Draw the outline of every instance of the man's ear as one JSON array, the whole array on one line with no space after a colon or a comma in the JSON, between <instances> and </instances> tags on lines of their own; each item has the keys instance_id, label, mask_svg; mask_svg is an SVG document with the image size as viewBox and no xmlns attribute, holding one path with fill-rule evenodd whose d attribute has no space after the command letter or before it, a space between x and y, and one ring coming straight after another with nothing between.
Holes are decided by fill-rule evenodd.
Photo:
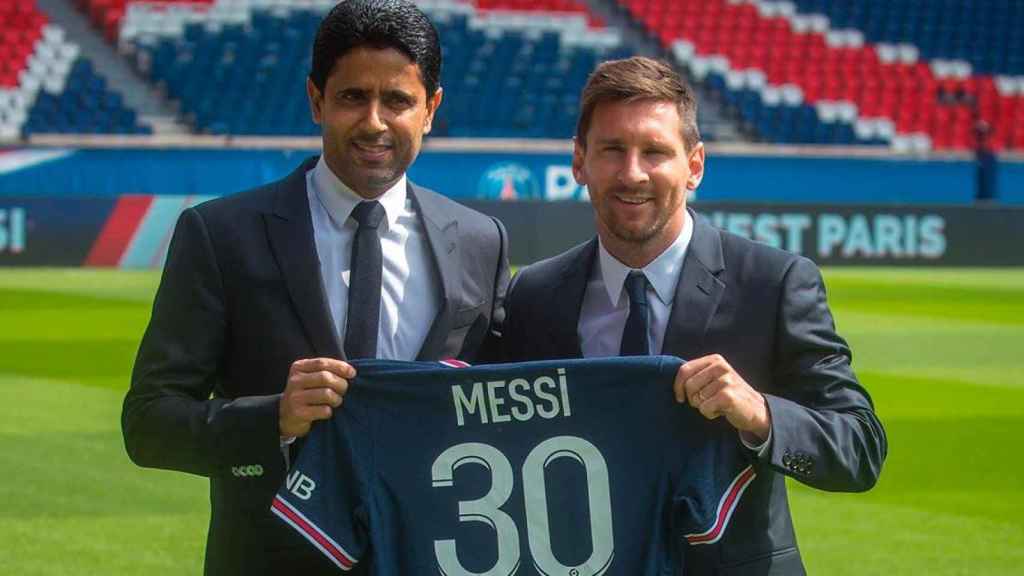
<instances>
[{"instance_id":1,"label":"man's ear","mask_svg":"<svg viewBox=\"0 0 1024 576\"><path fill-rule=\"evenodd\" d=\"M441 104L443 96L443 89L439 86L433 96L427 98L426 104L427 112L424 128L424 134L430 133L434 116L436 112Z\"/></svg>"},{"instance_id":2,"label":"man's ear","mask_svg":"<svg viewBox=\"0 0 1024 576\"><path fill-rule=\"evenodd\" d=\"M688 154L688 166L690 175L686 182L686 186L688 190L692 191L697 189L703 179L705 166L705 150L703 142L698 142Z\"/></svg>"},{"instance_id":3,"label":"man's ear","mask_svg":"<svg viewBox=\"0 0 1024 576\"><path fill-rule=\"evenodd\" d=\"M323 95L313 82L311 78L307 77L306 88L308 98L313 122L321 125L322 119Z\"/></svg>"},{"instance_id":4,"label":"man's ear","mask_svg":"<svg viewBox=\"0 0 1024 576\"><path fill-rule=\"evenodd\" d=\"M583 186L587 185L584 167L585 150L585 146L578 138L574 138L574 144L572 164L572 170L574 178L579 185Z\"/></svg>"}]
</instances>

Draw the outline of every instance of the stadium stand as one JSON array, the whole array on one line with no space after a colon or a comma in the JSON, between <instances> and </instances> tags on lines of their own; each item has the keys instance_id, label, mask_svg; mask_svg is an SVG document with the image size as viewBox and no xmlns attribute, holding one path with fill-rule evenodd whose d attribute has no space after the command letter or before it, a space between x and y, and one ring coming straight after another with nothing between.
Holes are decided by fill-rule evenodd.
<instances>
[{"instance_id":1,"label":"stadium stand","mask_svg":"<svg viewBox=\"0 0 1024 576\"><path fill-rule=\"evenodd\" d=\"M977 74L1018 76L1024 74L1024 6L1017 0L863 0L856 2L837 2L826 0L792 0L800 13L826 15L835 27L862 31L866 40L876 44L909 45L920 51L922 57L932 61L967 62Z\"/></svg>"},{"instance_id":2,"label":"stadium stand","mask_svg":"<svg viewBox=\"0 0 1024 576\"><path fill-rule=\"evenodd\" d=\"M871 44L859 29L837 28L825 14L800 12L792 2L761 0L618 0L626 13L652 33L691 74L714 85L767 140L780 142L889 144L903 150L967 150L975 147L983 121L988 128L981 145L995 151L1024 147L1024 77L973 74L971 67L963 62L923 59L921 50L911 44ZM892 14L904 14L904 27L916 25L935 6L975 6L965 1L915 2L907 0L893 3ZM886 4L880 1L859 3L822 3L837 6ZM937 43L944 37L929 32L929 42ZM937 52L929 43L929 53L951 54L953 49ZM945 41L956 44L958 35L946 35ZM803 8L812 10L820 3L807 2ZM991 49L1012 52L1005 44ZM1005 56L1004 61L1015 62L1019 56Z\"/></svg>"},{"instance_id":3,"label":"stadium stand","mask_svg":"<svg viewBox=\"0 0 1024 576\"><path fill-rule=\"evenodd\" d=\"M38 9L34 0L0 3L0 138L11 139L31 133L147 133L148 129L139 125L133 111L124 105L120 96L107 88L103 79L96 74L88 60L81 58L77 46L66 39L63 29L48 22L48 17Z\"/></svg>"},{"instance_id":4,"label":"stadium stand","mask_svg":"<svg viewBox=\"0 0 1024 576\"><path fill-rule=\"evenodd\" d=\"M199 132L218 134L269 135L313 135L318 129L310 122L304 89L304 76L309 68L309 48L319 20L333 1L220 0L205 4L129 4L120 23L120 42L134 52L142 69L174 99ZM487 0L479 5L447 0L420 4L431 15L441 32L445 61L442 80L447 99L436 120L434 135L442 136L567 138L573 133L579 92L589 72L599 60L627 55L617 31L602 29L600 20L589 15L583 5L561 0L527 3L520 0Z\"/></svg>"},{"instance_id":5,"label":"stadium stand","mask_svg":"<svg viewBox=\"0 0 1024 576\"><path fill-rule=\"evenodd\" d=\"M694 78L733 111L754 138L772 143L881 145L907 151L990 149L997 152L1024 148L1024 10L1014 0L868 0L851 4L820 0L608 0L620 7L621 15L646 31ZM335 0L75 0L110 40L128 54L145 76L177 104L181 117L199 133L250 135L315 135L318 129L310 122L302 84L316 23ZM444 42L446 102L438 114L435 136L566 138L572 133L580 87L596 61L632 54L618 29L608 27L579 0L426 0L418 3L436 21ZM5 18L0 61L0 86L20 86L21 95L0 91L0 129L5 134L54 130L133 133L141 131L131 110L105 87L88 62L75 62L63 37L42 35L46 17L34 9L34 1L0 6L23 16ZM38 33L44 54L25 58L32 29ZM24 87L17 62L37 74Z\"/></svg>"}]
</instances>

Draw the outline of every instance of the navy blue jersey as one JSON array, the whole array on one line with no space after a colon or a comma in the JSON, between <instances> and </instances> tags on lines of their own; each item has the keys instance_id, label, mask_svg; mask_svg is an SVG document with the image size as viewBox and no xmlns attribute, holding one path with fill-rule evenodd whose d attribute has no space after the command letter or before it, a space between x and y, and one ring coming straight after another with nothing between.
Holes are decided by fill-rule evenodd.
<instances>
[{"instance_id":1,"label":"navy blue jersey","mask_svg":"<svg viewBox=\"0 0 1024 576\"><path fill-rule=\"evenodd\" d=\"M271 510L299 532L343 570L370 556L375 575L593 576L608 573L636 576L675 573L673 554L684 538L694 545L718 540L753 473L736 433L723 419L708 421L695 410L675 402L671 385L681 361L667 356L533 362L458 368L443 363L362 361L342 405L331 420L315 424Z\"/></svg>"}]
</instances>

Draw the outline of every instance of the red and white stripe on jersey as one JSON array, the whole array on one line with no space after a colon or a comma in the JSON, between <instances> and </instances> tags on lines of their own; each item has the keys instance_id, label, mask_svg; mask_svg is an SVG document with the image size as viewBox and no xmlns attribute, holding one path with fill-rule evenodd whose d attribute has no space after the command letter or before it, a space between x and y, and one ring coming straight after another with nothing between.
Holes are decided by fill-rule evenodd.
<instances>
[{"instance_id":1,"label":"red and white stripe on jersey","mask_svg":"<svg viewBox=\"0 0 1024 576\"><path fill-rule=\"evenodd\" d=\"M685 535L687 542L692 545L701 544L711 544L716 542L721 538L742 494L756 476L752 466L748 466L735 478L720 501L718 507L715 521L711 528L704 532Z\"/></svg>"},{"instance_id":2,"label":"red and white stripe on jersey","mask_svg":"<svg viewBox=\"0 0 1024 576\"><path fill-rule=\"evenodd\" d=\"M455 368L464 368L469 367L472 365L465 362L457 359L451 358L439 360L440 363L447 366Z\"/></svg>"},{"instance_id":3,"label":"red and white stripe on jersey","mask_svg":"<svg viewBox=\"0 0 1024 576\"><path fill-rule=\"evenodd\" d=\"M273 501L271 511L294 528L322 552L335 564L344 571L350 570L358 560L348 553L331 538L289 503L278 496Z\"/></svg>"}]
</instances>

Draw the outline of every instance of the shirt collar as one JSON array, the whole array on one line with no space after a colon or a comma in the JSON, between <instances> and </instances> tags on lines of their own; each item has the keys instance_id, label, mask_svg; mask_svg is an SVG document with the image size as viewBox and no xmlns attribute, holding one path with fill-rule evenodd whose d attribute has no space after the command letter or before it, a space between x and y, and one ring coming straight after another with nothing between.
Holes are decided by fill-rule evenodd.
<instances>
[{"instance_id":1,"label":"shirt collar","mask_svg":"<svg viewBox=\"0 0 1024 576\"><path fill-rule=\"evenodd\" d=\"M650 263L641 269L661 302L668 306L673 302L676 289L686 253L693 233L692 217L686 212L683 227L674 242ZM630 271L634 270L619 261L606 250L599 238L599 270L613 307L617 306L623 290L625 280Z\"/></svg>"},{"instance_id":2,"label":"shirt collar","mask_svg":"<svg viewBox=\"0 0 1024 576\"><path fill-rule=\"evenodd\" d=\"M327 165L322 154L313 171L314 191L331 219L338 228L344 226L356 205L366 199L360 196L339 179ZM404 209L407 195L407 180L404 173L395 184L376 199L385 208L387 227L393 227Z\"/></svg>"}]
</instances>

